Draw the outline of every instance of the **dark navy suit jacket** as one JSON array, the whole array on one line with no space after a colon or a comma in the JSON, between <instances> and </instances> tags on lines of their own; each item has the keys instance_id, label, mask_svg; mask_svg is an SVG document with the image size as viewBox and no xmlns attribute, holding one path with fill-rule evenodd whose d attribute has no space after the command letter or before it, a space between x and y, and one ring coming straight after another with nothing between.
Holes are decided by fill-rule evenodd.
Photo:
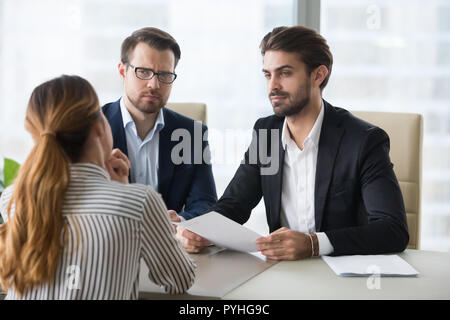
<instances>
[{"instance_id":1,"label":"dark navy suit jacket","mask_svg":"<svg viewBox=\"0 0 450 320\"><path fill-rule=\"evenodd\" d=\"M168 209L174 210L186 219L189 219L204 213L217 201L217 197L211 164L204 161L203 157L197 154L197 162L194 158L195 153L199 151L203 154L203 150L209 150L208 142L202 140L203 134L208 128L202 124L201 138L194 135L194 125L195 121L168 109L162 108L165 124L164 128L160 131L159 140L159 158L158 181L158 191L162 196ZM126 139L122 116L120 110L120 99L118 101L104 105L102 109L105 116L108 120L111 127L114 142L114 148L118 148L128 156ZM175 129L185 129L190 133L191 139L191 154L189 163L173 164L171 157L172 149L182 140L171 141L172 134ZM201 139L196 143L201 143L202 149L200 150L194 146L194 137Z\"/></svg>"},{"instance_id":2,"label":"dark navy suit jacket","mask_svg":"<svg viewBox=\"0 0 450 320\"><path fill-rule=\"evenodd\" d=\"M389 137L382 129L356 118L346 110L335 107L324 101L324 117L320 136L315 181L315 224L317 232L325 232L334 248L333 255L376 254L403 251L407 246L409 239L403 198L389 156ZM259 151L256 164L250 160L249 151L246 152L244 162L240 166L219 201L212 209L242 224L249 219L252 209L264 198L268 225L271 233L281 227L280 217L284 151L281 144L281 135L284 118L273 115L258 120L253 128L258 132L260 128L264 130L252 140L253 147L258 146L261 138L269 143L265 150L271 152L270 130L277 130L279 134L279 147L270 156L279 163L278 170L274 175L261 175L262 170L271 164L260 160Z\"/></svg>"}]
</instances>

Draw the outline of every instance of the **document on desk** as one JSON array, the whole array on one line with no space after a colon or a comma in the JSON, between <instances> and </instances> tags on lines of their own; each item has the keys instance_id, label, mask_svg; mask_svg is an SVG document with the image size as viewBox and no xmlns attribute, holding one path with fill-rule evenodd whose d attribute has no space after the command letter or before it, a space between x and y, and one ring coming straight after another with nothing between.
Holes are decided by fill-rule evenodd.
<instances>
[{"instance_id":1,"label":"document on desk","mask_svg":"<svg viewBox=\"0 0 450 320\"><path fill-rule=\"evenodd\" d=\"M340 276L368 276L375 275L395 277L412 277L416 276L420 273L416 270L404 260L397 255L354 255L350 256L342 256L336 257L322 256L322 258L335 273Z\"/></svg>"},{"instance_id":2,"label":"document on desk","mask_svg":"<svg viewBox=\"0 0 450 320\"><path fill-rule=\"evenodd\" d=\"M257 238L262 237L259 234L218 213L213 211L189 220L184 221L176 224L185 228L209 240L217 246L243 252L254 252L258 251L255 242Z\"/></svg>"}]
</instances>

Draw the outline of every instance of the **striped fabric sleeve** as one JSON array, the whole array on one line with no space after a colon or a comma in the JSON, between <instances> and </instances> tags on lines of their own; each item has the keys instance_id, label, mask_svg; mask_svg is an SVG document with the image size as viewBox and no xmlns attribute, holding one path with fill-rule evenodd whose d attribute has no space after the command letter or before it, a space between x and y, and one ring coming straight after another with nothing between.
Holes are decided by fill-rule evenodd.
<instances>
[{"instance_id":1,"label":"striped fabric sleeve","mask_svg":"<svg viewBox=\"0 0 450 320\"><path fill-rule=\"evenodd\" d=\"M9 201L12 195L13 187L11 186L7 187L2 193L0 197L0 213L3 220L3 222L6 222L8 220L7 209ZM15 207L13 204L12 208L12 212L14 211L14 207Z\"/></svg>"},{"instance_id":2,"label":"striped fabric sleeve","mask_svg":"<svg viewBox=\"0 0 450 320\"><path fill-rule=\"evenodd\" d=\"M163 287L166 293L177 294L187 291L192 285L194 281L196 265L191 259L175 236L173 227L169 220L167 209L160 195L149 188L143 203L144 207L143 217L142 238L142 249L141 254L149 270L149 279L153 282Z\"/></svg>"},{"instance_id":3,"label":"striped fabric sleeve","mask_svg":"<svg viewBox=\"0 0 450 320\"><path fill-rule=\"evenodd\" d=\"M3 194L1 195L0 196L0 214L4 222L5 220L6 222L6 214L5 210L7 210L3 207L5 207L3 203L5 202L5 195Z\"/></svg>"}]
</instances>

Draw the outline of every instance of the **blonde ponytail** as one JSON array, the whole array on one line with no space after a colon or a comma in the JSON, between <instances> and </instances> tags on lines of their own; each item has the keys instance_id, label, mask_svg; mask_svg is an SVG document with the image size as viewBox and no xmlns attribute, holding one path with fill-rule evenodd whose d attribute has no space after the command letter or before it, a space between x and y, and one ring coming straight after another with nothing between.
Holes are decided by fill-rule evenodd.
<instances>
[{"instance_id":1,"label":"blonde ponytail","mask_svg":"<svg viewBox=\"0 0 450 320\"><path fill-rule=\"evenodd\" d=\"M41 85L34 90L28 106L25 126L35 139L35 145L22 166L14 184L14 190L7 209L8 221L0 226L0 285L6 290L13 288L20 297L30 289L44 282L51 282L57 269L59 260L65 241L62 236L66 227L62 213L63 200L69 184L70 177L69 162L76 162L80 156L90 128L98 117L100 112L97 95L89 83L78 76L62 76Z\"/></svg>"}]
</instances>

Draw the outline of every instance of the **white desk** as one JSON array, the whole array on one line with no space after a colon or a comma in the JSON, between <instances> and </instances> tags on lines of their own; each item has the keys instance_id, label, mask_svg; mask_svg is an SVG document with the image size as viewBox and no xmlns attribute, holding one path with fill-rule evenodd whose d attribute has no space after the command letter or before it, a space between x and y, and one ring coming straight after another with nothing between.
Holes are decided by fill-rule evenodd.
<instances>
[{"instance_id":1,"label":"white desk","mask_svg":"<svg viewBox=\"0 0 450 320\"><path fill-rule=\"evenodd\" d=\"M214 287L225 288L213 297L205 291L202 292L203 296L198 296L191 291L187 294L179 296L159 295L143 293L142 298L176 299L215 298L244 300L249 299L259 300L266 299L290 299L294 300L307 299L450 299L450 253L435 252L431 251L407 250L399 255L421 273L418 277L409 278L381 277L380 282L380 289L368 289L367 283L368 277L341 277L336 275L321 258L316 258L299 261L285 261L269 266L264 266L263 271L252 277L248 277L251 267L245 268L243 273L239 272L245 262L244 254L235 252L226 251L210 256L205 253L193 256L199 265L197 276L193 289L200 284L204 287ZM213 278L214 283L208 283Z\"/></svg>"},{"instance_id":2,"label":"white desk","mask_svg":"<svg viewBox=\"0 0 450 320\"><path fill-rule=\"evenodd\" d=\"M203 250L201 254L191 254L190 256L197 263L196 278L194 284L186 294L178 295L167 295L157 286L148 279L148 267L141 261L139 290L140 288L140 299L219 299L243 283L275 264L275 261L264 261L252 255L228 250L217 253L217 247L208 247Z\"/></svg>"},{"instance_id":3,"label":"white desk","mask_svg":"<svg viewBox=\"0 0 450 320\"><path fill-rule=\"evenodd\" d=\"M225 299L450 299L450 253L446 253L427 251L407 250L399 255L421 273L416 277L409 278L381 277L380 282L380 289L368 289L367 283L368 277L338 277L323 260L319 258L293 262L282 262L276 265L242 285L223 297Z\"/></svg>"}]
</instances>

